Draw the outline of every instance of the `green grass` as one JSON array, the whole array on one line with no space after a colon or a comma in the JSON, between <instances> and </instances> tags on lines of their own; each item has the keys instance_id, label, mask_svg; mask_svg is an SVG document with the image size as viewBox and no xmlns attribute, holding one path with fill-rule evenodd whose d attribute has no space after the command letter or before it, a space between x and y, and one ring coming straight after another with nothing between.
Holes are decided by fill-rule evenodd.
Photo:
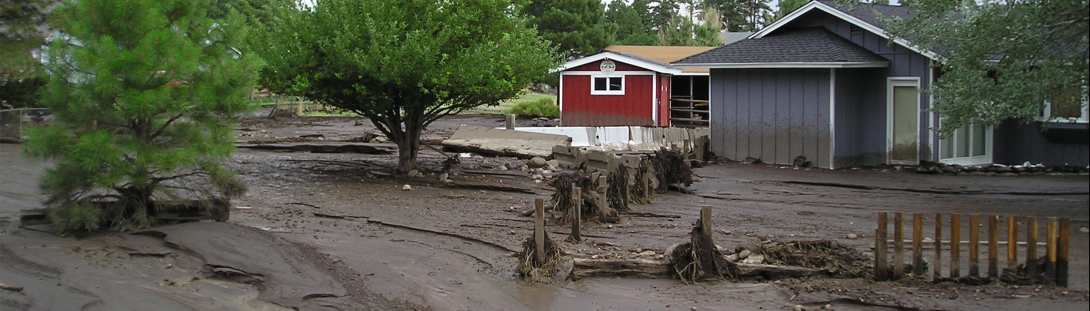
<instances>
[{"instance_id":1,"label":"green grass","mask_svg":"<svg viewBox=\"0 0 1090 311\"><path fill-rule=\"evenodd\" d=\"M498 105L494 106L482 106L462 112L461 114L481 114L502 115L507 113L505 112L521 102L530 102L542 99L551 99L555 104L557 95L534 93L523 94L518 98L502 102Z\"/></svg>"},{"instance_id":2,"label":"green grass","mask_svg":"<svg viewBox=\"0 0 1090 311\"><path fill-rule=\"evenodd\" d=\"M466 115L485 114L483 115L502 115L520 103L529 102L533 102L545 99L551 100L555 105L557 97L556 95L536 93L529 93L522 95L518 98L502 102L498 105L494 106L480 106L460 113ZM305 112L303 116L313 116L317 117L330 116L356 116L356 114L348 112L338 113L330 113L319 111ZM255 107L267 107L275 105L273 97L268 97L251 101ZM280 99L281 108L290 107L293 109L296 102L293 97L283 96ZM305 101L303 103L310 103Z\"/></svg>"}]
</instances>

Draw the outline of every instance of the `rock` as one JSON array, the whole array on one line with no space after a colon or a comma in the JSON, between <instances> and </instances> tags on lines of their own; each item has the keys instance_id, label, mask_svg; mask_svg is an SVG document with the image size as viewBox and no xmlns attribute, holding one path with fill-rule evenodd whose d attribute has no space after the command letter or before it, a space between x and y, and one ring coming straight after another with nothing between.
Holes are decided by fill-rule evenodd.
<instances>
[{"instance_id":1,"label":"rock","mask_svg":"<svg viewBox=\"0 0 1090 311\"><path fill-rule=\"evenodd\" d=\"M641 252L637 254L637 256L644 257L648 257L653 256L657 254L656 252L652 250L648 250L648 251Z\"/></svg>"},{"instance_id":2,"label":"rock","mask_svg":"<svg viewBox=\"0 0 1090 311\"><path fill-rule=\"evenodd\" d=\"M941 169L943 173L953 173L957 171L958 170L951 166L944 166L946 167L942 167Z\"/></svg>"},{"instance_id":3,"label":"rock","mask_svg":"<svg viewBox=\"0 0 1090 311\"><path fill-rule=\"evenodd\" d=\"M996 172L1003 173L1008 173L1012 171L1013 170L1009 167L1005 166L1001 166L1001 167L996 168Z\"/></svg>"},{"instance_id":4,"label":"rock","mask_svg":"<svg viewBox=\"0 0 1090 311\"><path fill-rule=\"evenodd\" d=\"M448 180L449 174L447 173L443 173L439 175L438 180L443 182L447 182Z\"/></svg>"},{"instance_id":5,"label":"rock","mask_svg":"<svg viewBox=\"0 0 1090 311\"><path fill-rule=\"evenodd\" d=\"M738 258L743 260L748 258L752 253L750 250L742 250L742 251L738 253Z\"/></svg>"},{"instance_id":6,"label":"rock","mask_svg":"<svg viewBox=\"0 0 1090 311\"><path fill-rule=\"evenodd\" d=\"M543 178L543 176L539 174L535 174L531 176L531 179L536 180L542 180Z\"/></svg>"},{"instance_id":7,"label":"rock","mask_svg":"<svg viewBox=\"0 0 1090 311\"><path fill-rule=\"evenodd\" d=\"M759 254L751 254L746 258L741 261L742 263L753 264L760 264L764 263L764 256Z\"/></svg>"},{"instance_id":8,"label":"rock","mask_svg":"<svg viewBox=\"0 0 1090 311\"><path fill-rule=\"evenodd\" d=\"M801 305L795 305L795 310L798 311L805 311L806 309Z\"/></svg>"},{"instance_id":9,"label":"rock","mask_svg":"<svg viewBox=\"0 0 1090 311\"><path fill-rule=\"evenodd\" d=\"M1086 227L1081 227L1079 230L1080 233L1087 234L1085 233L1090 233L1090 228Z\"/></svg>"},{"instance_id":10,"label":"rock","mask_svg":"<svg viewBox=\"0 0 1090 311\"><path fill-rule=\"evenodd\" d=\"M546 161L546 165L552 169L550 170L557 171L559 170L554 168L560 168L560 163L558 160L552 159L554 160L550 160Z\"/></svg>"},{"instance_id":11,"label":"rock","mask_svg":"<svg viewBox=\"0 0 1090 311\"><path fill-rule=\"evenodd\" d=\"M506 168L510 170L520 169L523 165L514 163L507 163L503 166Z\"/></svg>"},{"instance_id":12,"label":"rock","mask_svg":"<svg viewBox=\"0 0 1090 311\"><path fill-rule=\"evenodd\" d=\"M808 167L811 163L809 159L803 155L800 155L795 158L793 162L793 166L799 168Z\"/></svg>"},{"instance_id":13,"label":"rock","mask_svg":"<svg viewBox=\"0 0 1090 311\"><path fill-rule=\"evenodd\" d=\"M408 191L413 190L411 186L412 185L406 184L402 187L403 192L404 191Z\"/></svg>"},{"instance_id":14,"label":"rock","mask_svg":"<svg viewBox=\"0 0 1090 311\"><path fill-rule=\"evenodd\" d=\"M531 168L541 168L547 165L547 161L544 158L540 157L534 157L526 162L526 165Z\"/></svg>"},{"instance_id":15,"label":"rock","mask_svg":"<svg viewBox=\"0 0 1090 311\"><path fill-rule=\"evenodd\" d=\"M506 171L509 169L505 166L501 166L497 169L500 171Z\"/></svg>"},{"instance_id":16,"label":"rock","mask_svg":"<svg viewBox=\"0 0 1090 311\"><path fill-rule=\"evenodd\" d=\"M410 170L407 175L409 176L407 177L420 177L423 175L417 170Z\"/></svg>"},{"instance_id":17,"label":"rock","mask_svg":"<svg viewBox=\"0 0 1090 311\"><path fill-rule=\"evenodd\" d=\"M858 237L858 235L853 233L849 233L851 234L848 234L846 238L849 239L857 239Z\"/></svg>"},{"instance_id":18,"label":"rock","mask_svg":"<svg viewBox=\"0 0 1090 311\"><path fill-rule=\"evenodd\" d=\"M383 136L378 136L369 141L372 143L385 143L390 141L385 137Z\"/></svg>"}]
</instances>

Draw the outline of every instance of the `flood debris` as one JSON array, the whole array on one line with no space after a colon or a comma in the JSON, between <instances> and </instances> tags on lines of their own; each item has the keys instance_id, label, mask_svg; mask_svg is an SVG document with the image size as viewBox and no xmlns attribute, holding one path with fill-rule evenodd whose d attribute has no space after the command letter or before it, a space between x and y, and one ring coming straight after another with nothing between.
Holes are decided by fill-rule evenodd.
<instances>
[{"instance_id":1,"label":"flood debris","mask_svg":"<svg viewBox=\"0 0 1090 311\"><path fill-rule=\"evenodd\" d=\"M740 276L741 272L736 264L725 259L714 242L712 235L710 207L703 207L699 221L694 226L690 234L691 241L677 246L668 252L670 256L670 266L677 277L685 283L694 283L704 279L714 278L735 280Z\"/></svg>"},{"instance_id":2,"label":"flood debris","mask_svg":"<svg viewBox=\"0 0 1090 311\"><path fill-rule=\"evenodd\" d=\"M656 177L659 182L658 186L655 190L659 193L665 193L673 184L682 185L688 187L693 183L692 176L692 169L687 158L686 154L678 151L659 149L650 160L657 175ZM680 186L676 188L682 189Z\"/></svg>"},{"instance_id":3,"label":"flood debris","mask_svg":"<svg viewBox=\"0 0 1090 311\"><path fill-rule=\"evenodd\" d=\"M534 282L543 282L549 280L559 272L563 253L558 244L549 237L547 232L544 232L544 256L537 256L534 236L531 236L522 242L522 250L516 254L519 263L516 269L520 276Z\"/></svg>"},{"instance_id":4,"label":"flood debris","mask_svg":"<svg viewBox=\"0 0 1090 311\"><path fill-rule=\"evenodd\" d=\"M559 226L572 223L577 218L590 220L595 219L601 223L615 223L619 221L619 214L614 210L601 204L601 194L593 189L598 189L600 173L587 173L582 171L559 174L548 184L556 189L551 198L552 210L560 215L556 222ZM580 210L580 215L575 215L572 200L573 186L581 189L582 208Z\"/></svg>"},{"instance_id":5,"label":"flood debris","mask_svg":"<svg viewBox=\"0 0 1090 311\"><path fill-rule=\"evenodd\" d=\"M820 240L816 241L790 241L766 243L755 252L765 257L765 263L821 269L825 271L827 275L836 278L863 278L873 273L872 259L854 248L842 245L832 240ZM907 267L904 271L912 271Z\"/></svg>"}]
</instances>

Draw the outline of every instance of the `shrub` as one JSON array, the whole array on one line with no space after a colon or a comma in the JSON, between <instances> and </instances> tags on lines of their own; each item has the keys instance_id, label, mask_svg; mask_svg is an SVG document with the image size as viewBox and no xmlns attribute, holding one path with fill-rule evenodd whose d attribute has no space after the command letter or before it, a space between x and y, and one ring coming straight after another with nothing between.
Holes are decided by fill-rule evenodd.
<instances>
[{"instance_id":1,"label":"shrub","mask_svg":"<svg viewBox=\"0 0 1090 311\"><path fill-rule=\"evenodd\" d=\"M541 98L535 100L521 101L511 108L505 111L508 114L513 114L524 117L541 117L558 118L560 114L559 106L555 104L551 98Z\"/></svg>"}]
</instances>

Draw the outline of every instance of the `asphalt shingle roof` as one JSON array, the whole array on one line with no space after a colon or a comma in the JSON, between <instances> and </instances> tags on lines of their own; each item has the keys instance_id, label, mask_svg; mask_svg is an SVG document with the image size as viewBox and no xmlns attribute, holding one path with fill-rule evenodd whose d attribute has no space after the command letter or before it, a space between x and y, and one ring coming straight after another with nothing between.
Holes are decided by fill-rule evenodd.
<instances>
[{"instance_id":1,"label":"asphalt shingle roof","mask_svg":"<svg viewBox=\"0 0 1090 311\"><path fill-rule=\"evenodd\" d=\"M858 63L888 62L888 60L823 28L804 28L778 31L771 35L756 39L748 39L737 42L679 60L672 64L735 64L758 63Z\"/></svg>"}]
</instances>

